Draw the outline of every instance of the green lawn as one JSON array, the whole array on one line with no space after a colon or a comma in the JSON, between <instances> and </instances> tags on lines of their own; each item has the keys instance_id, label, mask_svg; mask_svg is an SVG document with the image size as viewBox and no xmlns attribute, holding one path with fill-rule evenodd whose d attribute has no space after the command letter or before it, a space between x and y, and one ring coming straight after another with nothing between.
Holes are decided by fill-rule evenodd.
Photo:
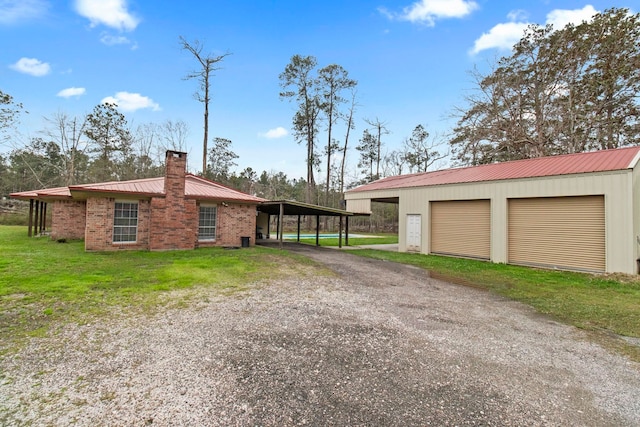
<instances>
[{"instance_id":1,"label":"green lawn","mask_svg":"<svg viewBox=\"0 0 640 427\"><path fill-rule=\"evenodd\" d=\"M188 303L190 290L206 287L222 294L229 294L247 289L252 283L285 276L305 274L314 269L309 261L303 258L261 247L232 250L220 248L206 248L189 251L158 252L134 251L85 253L83 242L58 243L46 237L27 238L26 227L0 226L0 341L44 333L54 321L64 319L80 322L105 313L114 307L123 306L130 310L153 311L163 307ZM168 291L185 290L178 299ZM285 264L282 257L290 257Z\"/></svg>"},{"instance_id":2,"label":"green lawn","mask_svg":"<svg viewBox=\"0 0 640 427\"><path fill-rule=\"evenodd\" d=\"M164 252L132 251L101 253L85 253L82 242L57 243L45 237L27 238L25 227L0 226L0 352L25 337L44 333L60 320L80 322L89 321L123 306L127 311L154 312L165 307L186 305L204 288L215 293L230 294L248 289L252 284L283 277L316 274L322 270L305 258L272 249L259 247L230 250L219 248ZM430 271L432 276L458 283L483 288L526 304L561 321L598 334L610 346L616 347L640 362L640 348L624 344L617 340L606 340L614 334L640 338L640 280L630 276L610 276L543 270L455 258L359 249L349 251L358 255L415 265ZM350 244L395 243L398 237L384 236L380 238L352 239ZM322 244L331 244L331 239L323 239ZM177 297L174 290L183 290Z\"/></svg>"},{"instance_id":3,"label":"green lawn","mask_svg":"<svg viewBox=\"0 0 640 427\"><path fill-rule=\"evenodd\" d=\"M398 244L398 234L373 234L366 237L349 237L349 246L371 245L376 244ZM321 238L319 241L320 246L339 246L338 238ZM300 241L302 243L314 245L316 244L316 240L314 236L313 238L301 238ZM342 243L343 247L345 244L345 240L343 235ZM367 233L356 233L356 235L364 235Z\"/></svg>"}]
</instances>

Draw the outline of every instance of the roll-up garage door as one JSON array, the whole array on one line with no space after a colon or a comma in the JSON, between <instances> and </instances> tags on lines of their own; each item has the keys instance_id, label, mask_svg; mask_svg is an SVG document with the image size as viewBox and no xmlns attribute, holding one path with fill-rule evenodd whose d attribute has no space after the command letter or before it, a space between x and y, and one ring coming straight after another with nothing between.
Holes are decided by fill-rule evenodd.
<instances>
[{"instance_id":1,"label":"roll-up garage door","mask_svg":"<svg viewBox=\"0 0 640 427\"><path fill-rule=\"evenodd\" d=\"M509 199L508 240L508 255L510 263L583 270L604 271L606 266L605 239L605 213L603 196L578 196L568 197Z\"/></svg>"},{"instance_id":2,"label":"roll-up garage door","mask_svg":"<svg viewBox=\"0 0 640 427\"><path fill-rule=\"evenodd\" d=\"M490 258L490 235L491 231L490 218L490 200L465 200L463 201L447 201L431 202L431 253L488 259Z\"/></svg>"}]
</instances>

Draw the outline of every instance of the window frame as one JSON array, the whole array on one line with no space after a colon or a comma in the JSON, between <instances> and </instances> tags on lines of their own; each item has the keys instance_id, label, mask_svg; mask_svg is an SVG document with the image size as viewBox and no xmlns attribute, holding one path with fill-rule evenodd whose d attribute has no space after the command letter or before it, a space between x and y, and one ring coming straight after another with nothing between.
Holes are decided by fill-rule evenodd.
<instances>
[{"instance_id":1,"label":"window frame","mask_svg":"<svg viewBox=\"0 0 640 427\"><path fill-rule=\"evenodd\" d=\"M217 204L200 204L198 211L198 242L216 242L217 225L217 221L218 217L217 212ZM213 215L209 214L208 218L203 218L203 210L209 210L213 209ZM210 223L203 225L203 220L211 221L213 218L213 226ZM210 230L203 238L203 229ZM211 229L213 232L211 235Z\"/></svg>"},{"instance_id":2,"label":"window frame","mask_svg":"<svg viewBox=\"0 0 640 427\"><path fill-rule=\"evenodd\" d=\"M115 200L114 203L113 217L112 240L112 244L133 244L137 243L139 219L139 202L136 200ZM123 206L118 209L118 205L125 205L129 205L129 208L125 210ZM123 213L127 212L129 215L118 216L118 212ZM130 232L122 232L126 229ZM135 205L135 209L131 208ZM132 229L134 233L130 233ZM132 236L134 240L130 240ZM127 241L123 239L127 237ZM115 230L122 230L118 232Z\"/></svg>"}]
</instances>

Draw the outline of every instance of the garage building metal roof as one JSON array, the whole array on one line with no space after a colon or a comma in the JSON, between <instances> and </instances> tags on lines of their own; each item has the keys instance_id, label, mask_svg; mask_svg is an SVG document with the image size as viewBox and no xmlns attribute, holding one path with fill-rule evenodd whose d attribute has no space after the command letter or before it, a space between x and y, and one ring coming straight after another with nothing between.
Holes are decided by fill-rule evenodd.
<instances>
[{"instance_id":1,"label":"garage building metal roof","mask_svg":"<svg viewBox=\"0 0 640 427\"><path fill-rule=\"evenodd\" d=\"M464 183L542 177L632 169L640 159L640 146L633 146L624 148L529 159L520 160L469 167L454 168L437 171L403 175L385 178L360 186L348 191L350 193L365 191Z\"/></svg>"}]
</instances>

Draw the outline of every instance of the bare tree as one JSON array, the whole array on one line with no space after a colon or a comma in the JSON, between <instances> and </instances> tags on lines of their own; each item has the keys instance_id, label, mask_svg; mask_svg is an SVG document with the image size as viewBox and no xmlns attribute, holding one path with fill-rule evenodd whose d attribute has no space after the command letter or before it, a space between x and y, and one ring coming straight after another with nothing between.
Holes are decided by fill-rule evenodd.
<instances>
[{"instance_id":1,"label":"bare tree","mask_svg":"<svg viewBox=\"0 0 640 427\"><path fill-rule=\"evenodd\" d=\"M371 126L375 131L377 145L375 162L376 164L376 172L375 179L379 179L380 175L381 151L382 145L381 136L384 134L390 134L386 126L387 123L380 121L376 116L376 120L370 119L365 119L365 122Z\"/></svg>"},{"instance_id":2,"label":"bare tree","mask_svg":"<svg viewBox=\"0 0 640 427\"><path fill-rule=\"evenodd\" d=\"M160 125L159 131L161 134L161 146L164 151L169 150L182 151L186 151L186 139L189 133L189 126L182 120L173 121L169 119Z\"/></svg>"},{"instance_id":3,"label":"bare tree","mask_svg":"<svg viewBox=\"0 0 640 427\"><path fill-rule=\"evenodd\" d=\"M210 92L212 72L221 69L216 65L232 53L228 52L221 55L203 54L203 45L197 40L190 44L184 37L180 36L180 44L183 50L190 52L198 61L200 68L188 74L184 79L196 79L200 84L200 90L195 93L195 98L204 104L204 126L203 149L203 157L202 174L204 175L206 171L207 161L207 153L209 114Z\"/></svg>"},{"instance_id":4,"label":"bare tree","mask_svg":"<svg viewBox=\"0 0 640 427\"><path fill-rule=\"evenodd\" d=\"M12 96L0 90L0 144L1 144L9 140L9 136L5 133L16 124L18 120L18 117L22 110L22 104L15 102Z\"/></svg>"},{"instance_id":5,"label":"bare tree","mask_svg":"<svg viewBox=\"0 0 640 427\"><path fill-rule=\"evenodd\" d=\"M163 174L163 168L164 156L161 156L162 152L161 132L162 128L157 124L152 122L138 126L135 132L133 143L134 160L135 164L133 166L137 178L147 178L157 176Z\"/></svg>"},{"instance_id":6,"label":"bare tree","mask_svg":"<svg viewBox=\"0 0 640 427\"><path fill-rule=\"evenodd\" d=\"M445 145L437 135L431 138L429 132L420 124L413 129L412 136L403 142L404 153L403 151L404 160L409 166L410 172L414 172L414 167L416 172L427 172L428 168L436 162L448 156L450 152L440 152L438 148L441 145Z\"/></svg>"},{"instance_id":7,"label":"bare tree","mask_svg":"<svg viewBox=\"0 0 640 427\"><path fill-rule=\"evenodd\" d=\"M347 150L350 133L351 130L355 128L354 121L354 114L357 106L356 99L357 90L355 88L351 88L351 102L348 116L346 122L347 127L346 129L345 140L342 152L342 156L340 170L340 193L341 197L344 197L343 192L344 194L345 171Z\"/></svg>"},{"instance_id":8,"label":"bare tree","mask_svg":"<svg viewBox=\"0 0 640 427\"><path fill-rule=\"evenodd\" d=\"M44 119L50 124L44 132L48 139L57 144L60 148L62 168L61 172L63 185L69 185L76 184L83 180L84 176L79 170L79 164L83 164L86 170L87 156L85 152L87 148L87 142L83 139L86 125L86 118L80 119L74 117L72 118L60 111L49 118Z\"/></svg>"},{"instance_id":9,"label":"bare tree","mask_svg":"<svg viewBox=\"0 0 640 427\"><path fill-rule=\"evenodd\" d=\"M383 174L385 177L390 176L395 176L402 175L405 166L407 162L406 155L405 151L399 150L394 150L384 156L383 163ZM404 142L406 143L406 139Z\"/></svg>"}]
</instances>

